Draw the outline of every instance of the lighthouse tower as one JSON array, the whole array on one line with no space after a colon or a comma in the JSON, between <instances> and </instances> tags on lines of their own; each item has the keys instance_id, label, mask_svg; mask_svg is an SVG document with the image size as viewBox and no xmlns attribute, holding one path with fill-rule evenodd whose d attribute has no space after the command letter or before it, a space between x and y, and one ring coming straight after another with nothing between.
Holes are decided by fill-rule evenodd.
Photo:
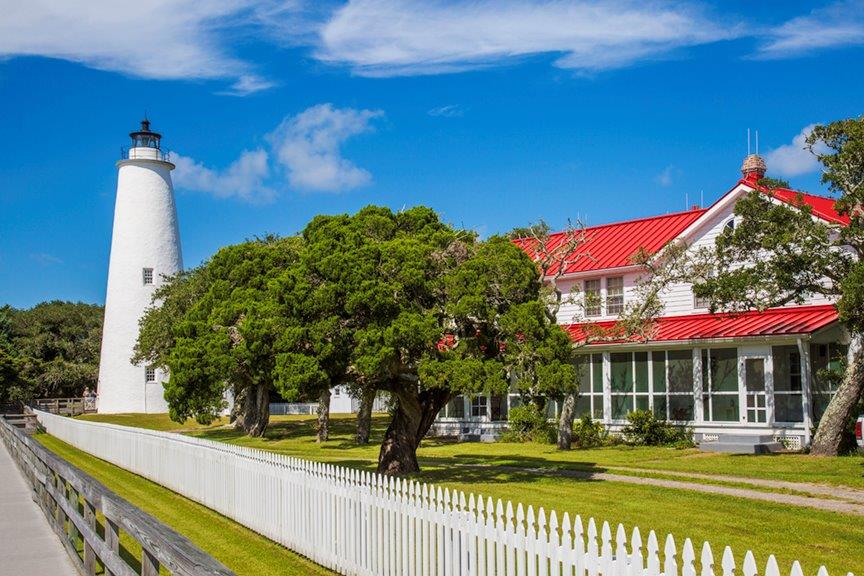
<instances>
[{"instance_id":1,"label":"lighthouse tower","mask_svg":"<svg viewBox=\"0 0 864 576\"><path fill-rule=\"evenodd\" d=\"M168 412L162 384L167 375L149 366L132 364L131 359L139 328L139 320L150 303L154 291L163 281L163 276L170 276L182 270L182 257L171 175L174 165L168 161L168 154L161 149L161 135L150 130L150 123L145 118L139 131L131 132L131 146L117 163L118 177L109 268L98 385L98 409L99 413L150 412Z\"/></svg>"}]
</instances>

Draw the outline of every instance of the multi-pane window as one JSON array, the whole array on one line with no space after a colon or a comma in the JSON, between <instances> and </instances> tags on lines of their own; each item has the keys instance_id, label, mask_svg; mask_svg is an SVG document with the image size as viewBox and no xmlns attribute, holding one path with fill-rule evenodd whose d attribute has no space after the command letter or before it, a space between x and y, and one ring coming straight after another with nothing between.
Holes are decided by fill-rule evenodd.
<instances>
[{"instance_id":1,"label":"multi-pane window","mask_svg":"<svg viewBox=\"0 0 864 576\"><path fill-rule=\"evenodd\" d=\"M705 297L701 297L694 294L693 297L693 303L694 309L708 309L710 306L710 298Z\"/></svg>"},{"instance_id":2,"label":"multi-pane window","mask_svg":"<svg viewBox=\"0 0 864 576\"><path fill-rule=\"evenodd\" d=\"M625 420L630 412L637 410L648 410L650 406L649 391L649 375L648 356L647 352L610 353L611 383L611 416L613 420Z\"/></svg>"},{"instance_id":3,"label":"multi-pane window","mask_svg":"<svg viewBox=\"0 0 864 576\"><path fill-rule=\"evenodd\" d=\"M617 315L622 313L624 309L624 288L623 277L611 277L606 279L606 315Z\"/></svg>"},{"instance_id":4,"label":"multi-pane window","mask_svg":"<svg viewBox=\"0 0 864 576\"><path fill-rule=\"evenodd\" d=\"M584 284L584 310L586 316L601 316L601 279L594 279L592 280L586 280Z\"/></svg>"},{"instance_id":5,"label":"multi-pane window","mask_svg":"<svg viewBox=\"0 0 864 576\"><path fill-rule=\"evenodd\" d=\"M480 395L472 397L471 402L471 417L483 417L487 416L488 397L484 395Z\"/></svg>"},{"instance_id":6,"label":"multi-pane window","mask_svg":"<svg viewBox=\"0 0 864 576\"><path fill-rule=\"evenodd\" d=\"M579 355L576 362L577 377L579 381L579 394L576 406L576 418L588 415L595 419L603 419L603 371L602 354Z\"/></svg>"},{"instance_id":7,"label":"multi-pane window","mask_svg":"<svg viewBox=\"0 0 864 576\"><path fill-rule=\"evenodd\" d=\"M456 418L460 419L465 417L465 401L464 397L460 395L455 397L449 402L445 406L441 413L441 416L447 418Z\"/></svg>"},{"instance_id":8,"label":"multi-pane window","mask_svg":"<svg viewBox=\"0 0 864 576\"><path fill-rule=\"evenodd\" d=\"M153 268L143 268L142 274L143 280L143 285L151 285L154 283L154 279Z\"/></svg>"},{"instance_id":9,"label":"multi-pane window","mask_svg":"<svg viewBox=\"0 0 864 576\"><path fill-rule=\"evenodd\" d=\"M774 358L774 420L778 422L804 422L804 408L801 402L801 356L798 352L798 346L773 346L772 351Z\"/></svg>"},{"instance_id":10,"label":"multi-pane window","mask_svg":"<svg viewBox=\"0 0 864 576\"><path fill-rule=\"evenodd\" d=\"M738 422L739 416L738 356L736 348L724 348L720 349L702 349L702 375L704 411L704 417L705 421Z\"/></svg>"},{"instance_id":11,"label":"multi-pane window","mask_svg":"<svg viewBox=\"0 0 864 576\"><path fill-rule=\"evenodd\" d=\"M156 381L156 372L154 367L149 366L145 368L145 382L149 383Z\"/></svg>"},{"instance_id":12,"label":"multi-pane window","mask_svg":"<svg viewBox=\"0 0 864 576\"><path fill-rule=\"evenodd\" d=\"M811 344L812 386L813 410L814 423L818 423L840 383L848 346L836 344Z\"/></svg>"},{"instance_id":13,"label":"multi-pane window","mask_svg":"<svg viewBox=\"0 0 864 576\"><path fill-rule=\"evenodd\" d=\"M694 402L693 389L694 383L692 350L671 350L666 352L666 362L668 419L674 421L692 421L694 416ZM653 352L654 356L662 355L662 352Z\"/></svg>"}]
</instances>

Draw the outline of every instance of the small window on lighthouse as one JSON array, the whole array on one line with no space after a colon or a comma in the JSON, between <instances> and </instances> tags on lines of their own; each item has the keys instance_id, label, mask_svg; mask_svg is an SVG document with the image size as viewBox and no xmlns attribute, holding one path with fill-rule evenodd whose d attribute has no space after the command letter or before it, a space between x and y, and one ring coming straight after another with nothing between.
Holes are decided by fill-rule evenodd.
<instances>
[{"instance_id":1,"label":"small window on lighthouse","mask_svg":"<svg viewBox=\"0 0 864 576\"><path fill-rule=\"evenodd\" d=\"M153 268L143 268L143 285L153 285Z\"/></svg>"},{"instance_id":2,"label":"small window on lighthouse","mask_svg":"<svg viewBox=\"0 0 864 576\"><path fill-rule=\"evenodd\" d=\"M149 383L156 381L156 375L155 368L149 366L145 368L145 382Z\"/></svg>"}]
</instances>

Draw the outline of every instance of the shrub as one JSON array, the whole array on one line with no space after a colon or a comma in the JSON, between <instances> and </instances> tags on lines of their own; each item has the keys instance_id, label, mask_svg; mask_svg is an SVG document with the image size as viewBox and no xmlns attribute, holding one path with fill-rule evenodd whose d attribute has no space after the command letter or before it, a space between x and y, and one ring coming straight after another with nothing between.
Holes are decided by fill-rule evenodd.
<instances>
[{"instance_id":1,"label":"shrub","mask_svg":"<svg viewBox=\"0 0 864 576\"><path fill-rule=\"evenodd\" d=\"M572 442L579 448L588 448L597 447L605 444L610 436L608 432L600 421L595 421L588 415L584 415L573 424L573 429Z\"/></svg>"},{"instance_id":2,"label":"shrub","mask_svg":"<svg viewBox=\"0 0 864 576\"><path fill-rule=\"evenodd\" d=\"M554 427L549 423L543 410L533 403L529 403L510 409L508 419L508 430L502 436L502 441L511 442L526 442L549 443L554 441L555 435Z\"/></svg>"},{"instance_id":3,"label":"shrub","mask_svg":"<svg viewBox=\"0 0 864 576\"><path fill-rule=\"evenodd\" d=\"M623 428L622 433L626 443L633 445L650 446L672 446L681 448L693 446L692 433L688 430L671 425L667 421L657 419L651 411L637 410L628 414L628 424Z\"/></svg>"}]
</instances>

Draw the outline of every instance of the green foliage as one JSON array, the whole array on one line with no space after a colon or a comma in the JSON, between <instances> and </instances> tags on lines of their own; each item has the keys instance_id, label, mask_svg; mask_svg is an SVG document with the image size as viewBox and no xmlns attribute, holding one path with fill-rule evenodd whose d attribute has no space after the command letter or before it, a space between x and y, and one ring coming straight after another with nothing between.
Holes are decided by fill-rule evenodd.
<instances>
[{"instance_id":1,"label":"green foliage","mask_svg":"<svg viewBox=\"0 0 864 576\"><path fill-rule=\"evenodd\" d=\"M599 447L608 443L610 436L602 422L593 420L588 414L582 416L579 420L575 421L573 425L572 442L578 448L583 449Z\"/></svg>"},{"instance_id":2,"label":"green foliage","mask_svg":"<svg viewBox=\"0 0 864 576\"><path fill-rule=\"evenodd\" d=\"M35 398L80 396L87 387L95 390L97 382L103 312L102 306L68 302L53 301L41 303L30 309L20 310L6 306L0 309L0 401L28 401Z\"/></svg>"},{"instance_id":3,"label":"green foliage","mask_svg":"<svg viewBox=\"0 0 864 576\"><path fill-rule=\"evenodd\" d=\"M555 430L547 418L544 410L532 403L528 403L512 408L508 415L508 429L502 436L501 440L505 442L524 442L547 443L555 442Z\"/></svg>"},{"instance_id":4,"label":"green foliage","mask_svg":"<svg viewBox=\"0 0 864 576\"><path fill-rule=\"evenodd\" d=\"M689 430L674 426L663 420L658 420L651 411L636 410L628 414L628 423L622 430L623 437L626 443L639 446L671 446L682 448L693 446L692 435Z\"/></svg>"}]
</instances>

